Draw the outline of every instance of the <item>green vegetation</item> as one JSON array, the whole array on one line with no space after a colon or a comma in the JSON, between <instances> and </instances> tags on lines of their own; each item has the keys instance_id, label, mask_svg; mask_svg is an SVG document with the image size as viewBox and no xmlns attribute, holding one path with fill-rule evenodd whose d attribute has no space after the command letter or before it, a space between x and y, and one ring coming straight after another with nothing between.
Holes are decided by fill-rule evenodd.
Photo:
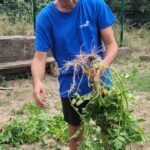
<instances>
[{"instance_id":1,"label":"green vegetation","mask_svg":"<svg viewBox=\"0 0 150 150\"><path fill-rule=\"evenodd\" d=\"M115 83L114 82L115 88L111 89L109 93L105 93L109 97L102 97L99 95L93 99L91 99L91 102L85 110L85 115L84 113L83 119L85 127L85 138L81 144L79 149L83 149L84 147L89 150L89 149L98 147L98 150L103 149L104 146L102 141L103 137L107 134L106 144L108 140L109 145L113 146L117 149L119 147L126 145L126 143L131 143L134 141L142 140L145 138L143 134L144 130L138 124L139 122L144 121L143 119L135 120L132 115L132 111L126 108L125 99L123 101L121 97L123 93L127 95L129 100L134 98L131 92L125 88L124 91L120 90L122 88L117 88L119 84L118 83L119 81ZM0 134L0 149L8 149L7 147L11 145L17 147L22 144L27 143L41 142L41 145L44 145L44 141L47 139L54 138L60 143L64 143L68 142L68 134L67 127L63 119L63 116L58 114L57 116L53 117L47 115L46 112L47 110L40 109L32 104L27 104L20 109L15 111L15 115L17 119L14 119L5 126L2 130ZM126 83L126 86L135 91L145 91L149 92L149 77L148 79L149 72L149 68L144 66L138 68L139 59L135 55L134 58L130 57L125 58L120 60L119 64L126 65L122 68L116 67L121 72L121 76L122 80ZM94 91L91 95L85 95L88 97L80 97L76 94L76 100L74 100L74 104L78 99L78 104L84 102L82 101L96 94ZM101 132L102 131L99 126L102 126L102 128L105 133ZM130 64L134 63L135 67L130 66ZM148 69L142 73L144 68ZM27 116L23 119L22 115ZM118 125L118 121L120 121L120 126ZM2 102L0 105L4 106ZM79 134L77 133L74 137Z\"/></svg>"},{"instance_id":2,"label":"green vegetation","mask_svg":"<svg viewBox=\"0 0 150 150\"><path fill-rule=\"evenodd\" d=\"M124 87L121 77L113 67L107 67L111 70L112 78L113 78L112 82L112 86L105 83L101 80L99 80L99 71L101 68L104 72L107 69L102 64L102 60L94 52L88 55L82 53L79 55L72 61L65 64L66 70L71 66L75 68L74 72L78 72L78 67L82 68L83 72L86 71L90 76L90 70L92 67L92 73L94 73L94 79L92 85L92 91L88 94L84 96L79 96L76 90L76 93L73 100L71 100L72 105L77 112L81 116L85 129L85 136L84 140L80 144L80 149L84 149L87 150L91 149L96 150L104 150L106 147L111 150L125 150L127 145L137 142L143 141L147 140L144 134L144 129L137 124L145 119L140 119L136 120L132 114L133 110L130 110L128 106L128 100L135 98L129 90ZM90 100L86 106L83 110L83 114L81 114L77 106L83 103L88 100ZM126 74L122 76L131 80L132 81L138 70L134 69L131 76ZM104 75L106 79L111 80L111 79L106 73L105 75ZM74 136L79 134L79 129ZM73 83L74 87L76 85ZM87 64L88 61L88 66Z\"/></svg>"},{"instance_id":3,"label":"green vegetation","mask_svg":"<svg viewBox=\"0 0 150 150\"><path fill-rule=\"evenodd\" d=\"M150 92L150 84L147 83L150 83L150 77L149 79L150 70L150 66L145 62L141 62L137 53L139 52L138 50L136 54L134 51L133 54L117 60L115 65L120 64L124 65L124 67L119 69L120 74L122 74L124 83L125 83L127 87L131 90L135 92ZM134 67L133 65L134 63ZM127 78L124 78L125 77Z\"/></svg>"},{"instance_id":4,"label":"green vegetation","mask_svg":"<svg viewBox=\"0 0 150 150\"><path fill-rule=\"evenodd\" d=\"M4 0L4 2L0 7L0 28L4 30L0 30L0 36L5 35L5 36L12 35L34 35L33 22L33 1L31 0ZM38 13L49 1L50 0L46 0L41 3L41 0L36 0L36 14L38 14Z\"/></svg>"},{"instance_id":5,"label":"green vegetation","mask_svg":"<svg viewBox=\"0 0 150 150\"><path fill-rule=\"evenodd\" d=\"M150 22L148 14L150 13L148 8L149 8L150 3L149 5L148 0L144 0L142 3L134 0L127 0L125 4L125 13L126 11L125 17L126 17L125 21L124 32L124 37L123 46L132 47L130 48L139 49L145 49L150 47L150 41L149 22ZM4 5L2 5L0 11L1 15L0 16L0 28L4 30L0 30L0 36L5 35L34 35L33 22L33 2L30 0L4 0ZM110 3L110 7L117 13L117 17L119 20L120 16L120 7L121 1L115 0ZM38 13L50 0L46 0L40 1L42 0L36 0L36 11L37 15ZM115 29L116 37L119 44L120 41L120 27L119 22L114 28ZM135 24L142 27L140 28L135 28L133 27ZM136 6L136 9L134 9L134 6ZM132 15L130 15L131 11ZM137 17L133 16L133 15L137 15L135 16ZM127 17L130 16L130 18Z\"/></svg>"},{"instance_id":6,"label":"green vegetation","mask_svg":"<svg viewBox=\"0 0 150 150\"><path fill-rule=\"evenodd\" d=\"M14 119L7 125L3 128L0 134L0 142L1 148L7 144L11 145L12 146L17 147L22 144L24 143L28 143L41 142L41 145L45 145L45 140L48 138L53 138L64 143L66 143L68 140L68 131L67 126L65 123L62 115L52 116L47 115L45 111L32 104L28 103L30 104L26 104L21 110L17 110L16 113L17 114L22 114L27 113L29 117L26 119Z\"/></svg>"},{"instance_id":7,"label":"green vegetation","mask_svg":"<svg viewBox=\"0 0 150 150\"><path fill-rule=\"evenodd\" d=\"M10 102L0 101L0 107L4 107L8 105L9 103Z\"/></svg>"},{"instance_id":8,"label":"green vegetation","mask_svg":"<svg viewBox=\"0 0 150 150\"><path fill-rule=\"evenodd\" d=\"M126 77L126 79L125 80L127 85L126 86L131 90L135 92L150 92L150 84L147 83L150 83L150 79L149 74L150 74L150 70L147 70L147 73L146 71L143 73L137 70L139 69L136 68L126 68L128 69L128 73L130 69L130 76Z\"/></svg>"},{"instance_id":9,"label":"green vegetation","mask_svg":"<svg viewBox=\"0 0 150 150\"><path fill-rule=\"evenodd\" d=\"M144 50L149 48L150 46L150 30L144 27L143 27L139 29L133 27L129 25L125 24L124 29L124 35L123 46L125 47L129 47L135 50ZM115 35L118 42L119 44L120 38L120 25L118 24L117 23L114 27Z\"/></svg>"},{"instance_id":10,"label":"green vegetation","mask_svg":"<svg viewBox=\"0 0 150 150\"><path fill-rule=\"evenodd\" d=\"M3 29L1 30L0 31L0 36L4 36L17 35L25 35L30 36L32 35L33 37L34 33L33 24L22 20L18 20L18 21L14 23L9 21L9 20L8 16L4 15L0 15L0 29Z\"/></svg>"},{"instance_id":11,"label":"green vegetation","mask_svg":"<svg viewBox=\"0 0 150 150\"><path fill-rule=\"evenodd\" d=\"M105 88L98 88L96 82L93 86L93 91L88 95L81 97L76 93L75 98L71 103L77 105L83 103L85 99L90 99L90 102L84 110L84 115L81 115L85 128L85 138L80 145L80 149L90 149L99 150L109 146L116 150L125 149L126 145L137 141L141 141L145 140L144 129L137 125L138 123L144 121L143 119L136 120L132 115L132 110L128 110L128 99L134 98L131 92L123 87L119 75L113 72L115 80L113 83L114 87L110 88L109 92L105 91ZM41 145L44 145L47 138L53 138L64 143L68 143L68 131L62 115L58 115L53 117L47 115L45 111L32 104L27 104L21 109L16 111L14 115L20 115L27 114L29 118L23 119L14 119L0 131L0 149L4 149L9 145L17 147L24 143L28 143L41 142ZM28 0L4 0L5 4L8 4L0 10L1 15L0 16L0 35L34 35L32 17L32 1ZM144 19L145 15L149 13L149 4L148 0L143 0L134 11L135 14L140 14L144 21L140 21L135 17L127 19L124 28L124 46L130 47L136 50L144 50L150 48L150 43L149 20ZM122 69L125 72L131 70L130 75L124 74L121 76L126 83L126 85L131 90L138 92L150 92L150 84L149 71L142 73L142 70L133 69L126 67ZM136 1L134 0L128 0L125 7L126 13L126 17L130 16L131 11ZM135 55L132 59L129 55L128 57L119 62L129 65L131 63L138 63L139 59ZM115 11L116 10L118 17L120 17L120 0L115 0L113 1L119 5L112 6ZM118 24L114 26L117 41L119 42L120 30L120 25ZM0 86L6 87L8 84L5 77L0 76ZM40 10L48 1L48 0L41 4L39 4L40 0L37 1L37 9ZM17 78L29 78L32 77L28 75L26 76L22 75ZM0 106L4 106L5 102L0 102ZM101 96L103 91L107 96ZM74 136L74 137L78 135L79 131ZM132 1L132 5L128 4ZM146 100L150 100L148 96ZM132 27L134 26L139 28Z\"/></svg>"},{"instance_id":12,"label":"green vegetation","mask_svg":"<svg viewBox=\"0 0 150 150\"><path fill-rule=\"evenodd\" d=\"M6 77L0 75L0 86L3 87L7 87L8 85L8 81L7 83Z\"/></svg>"},{"instance_id":13,"label":"green vegetation","mask_svg":"<svg viewBox=\"0 0 150 150\"><path fill-rule=\"evenodd\" d=\"M31 79L31 73L30 72L26 72L24 73L13 74L9 75L9 74L0 75L0 86L6 87L7 85L8 87L8 81L13 80L22 79L23 80L27 79Z\"/></svg>"},{"instance_id":14,"label":"green vegetation","mask_svg":"<svg viewBox=\"0 0 150 150\"><path fill-rule=\"evenodd\" d=\"M19 21L24 21L32 23L32 15L33 17L32 10L32 3L24 1L25 0L4 0L4 5L1 5L0 13L3 15L7 15L8 16L8 20L12 23L15 23Z\"/></svg>"},{"instance_id":15,"label":"green vegetation","mask_svg":"<svg viewBox=\"0 0 150 150\"><path fill-rule=\"evenodd\" d=\"M6 14L11 22L15 22L19 20L23 20L31 23L33 19L33 1L31 0L4 0L4 5L1 6L0 14ZM126 1L125 2L125 19L126 17L128 21L127 22L132 25L135 26L141 26L145 25L148 27L150 27L150 19L148 15L150 13L149 6L150 8L149 0L143 0L142 2L135 0L128 0ZM114 0L109 4L112 9L117 13L117 15L120 19L121 9L120 11L121 1L119 0ZM36 11L37 13L48 3L53 0L36 0ZM106 2L109 0L105 0Z\"/></svg>"},{"instance_id":16,"label":"green vegetation","mask_svg":"<svg viewBox=\"0 0 150 150\"><path fill-rule=\"evenodd\" d=\"M131 90L135 89L134 90L134 91L141 92L150 92L150 84L147 83L150 83L150 79L149 75L137 74L133 80L131 81L130 82L129 86L131 86Z\"/></svg>"},{"instance_id":17,"label":"green vegetation","mask_svg":"<svg viewBox=\"0 0 150 150\"><path fill-rule=\"evenodd\" d=\"M13 23L15 23L19 21L24 21L28 23L32 23L33 21L33 1L31 0L4 0L4 4L2 6L1 4L0 14L8 16L8 20ZM36 0L36 11L37 13L51 0L44 0L43 2L40 0Z\"/></svg>"}]
</instances>

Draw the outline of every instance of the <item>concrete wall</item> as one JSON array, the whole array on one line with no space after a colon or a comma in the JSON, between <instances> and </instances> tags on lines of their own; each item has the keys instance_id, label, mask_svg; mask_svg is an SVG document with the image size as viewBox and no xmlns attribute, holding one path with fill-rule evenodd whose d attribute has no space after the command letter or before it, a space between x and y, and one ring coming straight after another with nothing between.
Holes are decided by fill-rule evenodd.
<instances>
[{"instance_id":1,"label":"concrete wall","mask_svg":"<svg viewBox=\"0 0 150 150\"><path fill-rule=\"evenodd\" d=\"M31 59L33 57L34 49L34 37L26 36L0 36L0 63L8 62L12 62L20 60L24 60Z\"/></svg>"},{"instance_id":2,"label":"concrete wall","mask_svg":"<svg viewBox=\"0 0 150 150\"><path fill-rule=\"evenodd\" d=\"M35 37L33 36L0 36L0 63L11 62L13 62L21 60L27 60L32 59L34 52L34 43ZM121 57L131 53L132 52L131 49L127 48L119 48L119 52L118 57ZM48 55L51 56L51 54Z\"/></svg>"}]
</instances>

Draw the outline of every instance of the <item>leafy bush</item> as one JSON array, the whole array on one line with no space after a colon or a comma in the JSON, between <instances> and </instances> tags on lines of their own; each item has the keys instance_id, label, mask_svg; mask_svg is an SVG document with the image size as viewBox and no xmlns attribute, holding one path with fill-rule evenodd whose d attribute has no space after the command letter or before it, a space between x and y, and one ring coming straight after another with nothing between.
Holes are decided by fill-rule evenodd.
<instances>
[{"instance_id":1,"label":"leafy bush","mask_svg":"<svg viewBox=\"0 0 150 150\"><path fill-rule=\"evenodd\" d=\"M4 15L7 15L9 17L9 21L14 23L21 20L24 20L28 22L31 22L32 18L32 5L29 1L28 3L23 0L5 0L4 3L4 4L5 5L1 6L1 10L0 13Z\"/></svg>"},{"instance_id":2,"label":"leafy bush","mask_svg":"<svg viewBox=\"0 0 150 150\"><path fill-rule=\"evenodd\" d=\"M9 17L9 21L15 23L13 22L21 21L25 21L31 23L33 22L33 1L31 0L4 0L4 4L1 7L0 13L4 15L7 15ZM35 10L37 14L49 1L50 0L41 1L43 0L41 0L37 0L35 1L36 3L36 10Z\"/></svg>"},{"instance_id":3,"label":"leafy bush","mask_svg":"<svg viewBox=\"0 0 150 150\"><path fill-rule=\"evenodd\" d=\"M150 29L150 15L149 17L150 11L150 5L149 0L143 0L142 2L138 0L126 0L125 3L125 17L128 23L134 25L132 26L137 26L139 27L143 25L148 26ZM33 0L4 0L4 5L2 6L1 7L0 13L2 14L6 14L9 16L9 20L12 22L15 22L19 20L23 20L27 22L33 22ZM115 13L117 13L118 18L120 18L121 10L121 1L119 0L113 0L115 1L109 0L105 0ZM48 3L53 0L35 0L36 4L36 14Z\"/></svg>"}]
</instances>

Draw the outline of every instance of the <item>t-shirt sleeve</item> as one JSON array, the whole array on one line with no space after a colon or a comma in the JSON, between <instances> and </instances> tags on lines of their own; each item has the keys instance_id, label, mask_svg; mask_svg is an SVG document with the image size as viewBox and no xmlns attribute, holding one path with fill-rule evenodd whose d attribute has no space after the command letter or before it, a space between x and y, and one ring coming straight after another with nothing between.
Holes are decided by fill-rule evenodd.
<instances>
[{"instance_id":1,"label":"t-shirt sleeve","mask_svg":"<svg viewBox=\"0 0 150 150\"><path fill-rule=\"evenodd\" d=\"M35 50L37 51L48 52L50 48L50 37L48 37L48 29L47 29L48 27L47 23L45 19L45 15L43 15L42 13L37 17L36 26L35 41Z\"/></svg>"},{"instance_id":2,"label":"t-shirt sleeve","mask_svg":"<svg viewBox=\"0 0 150 150\"><path fill-rule=\"evenodd\" d=\"M97 16L96 21L98 30L101 30L108 27L113 25L116 21L116 17L114 15L111 10L105 2L104 0L97 0Z\"/></svg>"}]
</instances>

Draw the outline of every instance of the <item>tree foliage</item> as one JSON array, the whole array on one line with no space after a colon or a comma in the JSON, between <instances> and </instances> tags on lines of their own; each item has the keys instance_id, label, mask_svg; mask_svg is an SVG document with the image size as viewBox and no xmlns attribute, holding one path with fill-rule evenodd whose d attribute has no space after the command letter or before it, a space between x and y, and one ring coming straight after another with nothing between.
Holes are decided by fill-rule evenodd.
<instances>
[{"instance_id":1,"label":"tree foliage","mask_svg":"<svg viewBox=\"0 0 150 150\"><path fill-rule=\"evenodd\" d=\"M33 0L4 0L4 2L1 6L0 13L5 15L8 16L9 21L11 22L15 22L19 20L20 21L24 21L32 23L33 19ZM36 14L51 0L35 0L36 7L35 8Z\"/></svg>"},{"instance_id":2,"label":"tree foliage","mask_svg":"<svg viewBox=\"0 0 150 150\"><path fill-rule=\"evenodd\" d=\"M134 26L138 26L139 27L145 25L145 24L150 27L150 5L149 0L126 0L125 3L124 7L125 9L125 13L124 15L126 22ZM32 22L33 20L33 0L4 0L2 5L1 6L0 13L3 14L7 15L10 21L13 22L17 21L18 20L22 20L28 22ZM107 3L113 10L117 15L119 20L120 20L121 12L121 0L105 0ZM36 14L48 3L53 0L35 0L36 6Z\"/></svg>"}]
</instances>

